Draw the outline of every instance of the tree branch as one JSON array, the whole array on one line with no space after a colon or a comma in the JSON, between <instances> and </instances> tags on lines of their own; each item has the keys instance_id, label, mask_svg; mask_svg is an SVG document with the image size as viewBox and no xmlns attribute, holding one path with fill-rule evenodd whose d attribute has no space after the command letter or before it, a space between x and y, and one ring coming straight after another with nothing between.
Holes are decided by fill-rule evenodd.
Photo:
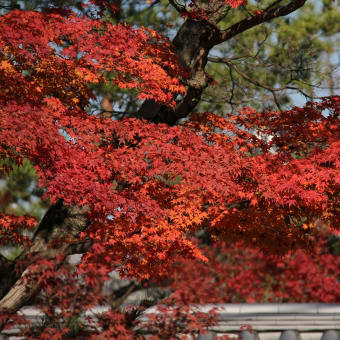
<instances>
[{"instance_id":1,"label":"tree branch","mask_svg":"<svg viewBox=\"0 0 340 340\"><path fill-rule=\"evenodd\" d=\"M284 90L288 88L287 85L281 86L283 87L277 88L271 87L261 83L257 80L250 77L244 72L237 68L230 60L231 59L223 58L209 57L208 60L212 62L223 63L224 63L233 69L242 77L254 85L258 87L260 87L272 92L276 92Z\"/></svg>"},{"instance_id":2,"label":"tree branch","mask_svg":"<svg viewBox=\"0 0 340 340\"><path fill-rule=\"evenodd\" d=\"M91 240L78 241L79 234L88 227L89 223L87 217L88 207L66 206L60 201L51 206L40 223L34 236L33 237L31 246L18 257L13 265L1 258L1 267L7 267L11 269L10 274L0 277L0 309L4 308L14 312L18 310L41 289L38 281L38 277L44 269L34 265L41 259L56 260L61 254L63 258L74 253L79 253L87 251L92 244Z\"/></svg>"},{"instance_id":3,"label":"tree branch","mask_svg":"<svg viewBox=\"0 0 340 340\"><path fill-rule=\"evenodd\" d=\"M245 31L260 24L271 20L278 17L285 16L293 12L301 7L305 4L307 0L293 0L288 4L284 6L278 7L273 6L281 1L276 1L268 7L260 14L246 18L228 28L228 29L221 31L216 43L217 44L224 42Z\"/></svg>"}]
</instances>

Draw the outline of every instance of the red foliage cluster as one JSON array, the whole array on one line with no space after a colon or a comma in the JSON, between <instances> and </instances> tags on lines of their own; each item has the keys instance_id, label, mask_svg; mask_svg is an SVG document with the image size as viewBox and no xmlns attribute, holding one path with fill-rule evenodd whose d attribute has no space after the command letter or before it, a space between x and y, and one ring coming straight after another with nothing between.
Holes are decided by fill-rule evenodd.
<instances>
[{"instance_id":1,"label":"red foliage cluster","mask_svg":"<svg viewBox=\"0 0 340 340\"><path fill-rule=\"evenodd\" d=\"M199 21L201 20L205 20L209 21L209 16L212 14L208 12L203 8L202 8L200 3L196 0L191 0L188 5L188 6L190 10L185 10L183 6L183 10L181 14L183 18L190 18L190 19ZM242 5L246 5L248 4L248 0L225 0L225 3L231 7L235 9ZM255 15L259 13L254 13Z\"/></svg>"},{"instance_id":2,"label":"red foliage cluster","mask_svg":"<svg viewBox=\"0 0 340 340\"><path fill-rule=\"evenodd\" d=\"M247 5L248 1L249 0L226 0L226 3L229 4L232 8L236 8L242 5Z\"/></svg>"},{"instance_id":3,"label":"red foliage cluster","mask_svg":"<svg viewBox=\"0 0 340 340\"><path fill-rule=\"evenodd\" d=\"M0 18L1 47L0 77L4 86L0 87L1 118L0 152L19 161L24 157L32 161L52 202L61 199L67 204L89 205L92 225L83 235L101 242L88 257L88 262L96 253L95 260L109 268L112 261L122 263L121 272L131 276L146 278L165 275L169 265L179 256L204 259L199 250L185 235L197 231L203 224L211 224L211 233L229 240L243 239L271 250L284 252L294 244L309 245L315 218L322 218L334 226L339 225L339 115L339 97L328 98L320 103L310 103L304 108L295 108L290 111L258 113L250 109L242 110L239 115L221 118L212 114L193 116L186 127L149 124L141 120L129 119L114 122L87 115L83 108L94 94L87 84L104 80L101 73L107 69L115 73L114 84L124 88L138 88L141 98L152 98L172 104L171 92L184 91L175 76L179 70L167 42L154 32L121 25L116 26L72 15L64 17L59 14L14 11Z\"/></svg>"},{"instance_id":4,"label":"red foliage cluster","mask_svg":"<svg viewBox=\"0 0 340 340\"><path fill-rule=\"evenodd\" d=\"M40 181L52 203L61 200L67 205L88 206L90 226L79 237L94 240L94 245L73 274L54 261L42 260L34 264L45 270L39 274L40 284L62 310L63 328L56 337L62 338L67 331L70 320L69 307L78 310L100 302L98 282L103 281L111 270L118 269L122 275L140 279L159 279L169 275L172 263L182 263L182 267L175 272L177 277L172 286L178 292L180 282L186 281L186 289L192 284L203 288L195 298L185 298L181 295L181 305L177 315L185 315L189 303L225 301L285 300L289 295L304 300L332 300L338 291L338 284L328 276L330 291L323 291L315 273L336 273L338 264L322 253L322 247L314 244L318 234L314 226L317 218L333 228L339 227L340 157L340 97L334 96L283 112L258 112L246 107L237 114L224 118L208 113L193 115L184 126L171 127L135 119L111 120L89 115L84 108L95 95L89 84L105 82L104 72L112 72L115 86L138 91L140 99L151 99L170 106L174 105L174 94L184 92L184 87L179 80L183 75L167 40L152 30L79 17L70 11L62 14L55 12L13 11L0 17L0 157L9 157L20 162L26 157L35 165ZM247 248L248 244L258 246L269 252L283 254L296 245L313 250L323 267L319 267L303 253L292 254L274 265L259 252ZM114 325L107 338L131 338L131 329L125 328L126 320L118 311L105 315ZM213 248L202 251L191 236L205 227L218 243ZM0 216L0 237L5 236L25 220ZM289 280L292 270L308 280L315 291L307 295L295 281ZM265 283L257 292L250 291L249 280ZM274 282L267 282L264 272L275 266ZM68 281L68 290L53 291L52 286ZM190 278L194 267L210 275ZM198 326L195 320L186 320L188 328L195 333ZM230 1L229 5L235 8L246 1ZM74 284L79 275L84 281L83 286ZM207 260L217 258L213 265L203 264ZM244 242L230 249L230 243L240 241ZM41 339L50 337L50 330L41 335ZM175 327L166 327L161 321L164 333ZM19 245L23 240L14 235ZM222 255L231 259L224 263ZM230 290L224 289L226 279ZM51 319L56 315L46 311ZM265 276L256 276L256 271Z\"/></svg>"},{"instance_id":5,"label":"red foliage cluster","mask_svg":"<svg viewBox=\"0 0 340 340\"><path fill-rule=\"evenodd\" d=\"M207 263L189 260L182 260L177 266L172 276L174 281L169 285L173 291L181 292L191 304L258 302L316 302L339 303L340 289L340 283L338 279L338 274L340 270L340 257L330 253L327 243L329 236L323 235L309 254L301 250L292 252L282 257L273 256L264 253L257 248L248 247L243 243L229 244L218 242L211 246L204 246L204 253L210 261Z\"/></svg>"},{"instance_id":6,"label":"red foliage cluster","mask_svg":"<svg viewBox=\"0 0 340 340\"><path fill-rule=\"evenodd\" d=\"M331 303L339 302L340 286L337 275L340 269L340 257L330 254L327 241L331 235L327 232L321 232L318 241L310 252L296 251L281 257L265 254L257 248L247 247L244 243L228 244L224 242L217 242L212 245L200 244L201 249L210 262L206 263L196 260L184 259L176 263L164 282L164 288L172 293L169 297L161 300L157 306L147 312L142 319L136 317L144 311L145 307L136 307L122 311L116 306L101 315L93 315L87 318L88 325L86 330L77 318L85 310L111 299L100 294L101 286L105 279L105 270L100 273L92 267L81 274L68 266L64 266L59 269L51 261L36 264L48 268L41 278L43 290L41 305L48 321L40 329L29 328L24 331L26 337L34 339L39 335L41 339L52 334L70 334L75 321L81 326L77 334L93 339L136 339L146 334L152 335L152 339L170 339L174 336L182 333L195 335L204 332L207 326L216 324L216 314L213 308L207 313L198 310L196 305L244 302L327 302ZM67 284L68 289L54 289ZM160 282L154 280L151 286Z\"/></svg>"},{"instance_id":7,"label":"red foliage cluster","mask_svg":"<svg viewBox=\"0 0 340 340\"><path fill-rule=\"evenodd\" d=\"M24 244L29 245L30 239L22 234L23 230L32 228L36 226L36 221L33 217L23 216L8 215L6 214L0 213L0 245L8 245L10 244L15 245L19 244L22 245Z\"/></svg>"}]
</instances>

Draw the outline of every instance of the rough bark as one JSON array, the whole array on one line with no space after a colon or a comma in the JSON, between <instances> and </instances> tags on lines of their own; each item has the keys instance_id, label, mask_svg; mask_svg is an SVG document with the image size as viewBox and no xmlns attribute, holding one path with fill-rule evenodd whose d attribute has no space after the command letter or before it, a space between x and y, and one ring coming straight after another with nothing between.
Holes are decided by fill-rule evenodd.
<instances>
[{"instance_id":1,"label":"rough bark","mask_svg":"<svg viewBox=\"0 0 340 340\"><path fill-rule=\"evenodd\" d=\"M137 114L137 118L142 118L156 123L161 122L171 125L175 125L177 121L181 118L187 117L197 105L203 91L208 86L208 78L204 70L207 63L207 58L210 50L214 45L214 41L219 37L219 30L215 24L205 20L197 21L188 18L183 24L179 30L173 41L174 50L178 57L181 65L185 70L189 70L190 76L185 82L187 86L187 92L183 99L177 102L176 110L172 110L165 106L159 104L152 100L145 101Z\"/></svg>"}]
</instances>

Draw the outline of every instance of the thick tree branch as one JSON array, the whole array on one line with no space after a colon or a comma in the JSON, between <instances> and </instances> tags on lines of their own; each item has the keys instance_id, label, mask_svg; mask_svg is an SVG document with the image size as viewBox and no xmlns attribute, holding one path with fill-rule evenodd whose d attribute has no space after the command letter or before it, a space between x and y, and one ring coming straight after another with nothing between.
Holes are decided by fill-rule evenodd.
<instances>
[{"instance_id":1,"label":"thick tree branch","mask_svg":"<svg viewBox=\"0 0 340 340\"><path fill-rule=\"evenodd\" d=\"M60 254L63 258L74 253L79 253L87 251L92 244L90 240L79 241L78 238L80 233L88 227L89 223L87 217L88 207L66 206L60 201L50 207L46 213L33 237L31 246L20 255L12 265L1 257L1 267L11 269L8 275L0 277L1 298L0 303L0 309L5 308L14 312L18 310L39 291L38 277L44 269L34 265L41 259L56 260ZM35 278L32 282L32 277Z\"/></svg>"},{"instance_id":2,"label":"thick tree branch","mask_svg":"<svg viewBox=\"0 0 340 340\"><path fill-rule=\"evenodd\" d=\"M24 271L19 279L15 283L4 297L0 301L0 309L5 309L13 313L19 310L29 300L39 291L39 285L38 280L35 276L40 274L40 271L32 270L28 267ZM3 325L0 324L0 330Z\"/></svg>"},{"instance_id":3,"label":"thick tree branch","mask_svg":"<svg viewBox=\"0 0 340 340\"><path fill-rule=\"evenodd\" d=\"M218 44L228 40L245 31L262 23L267 22L273 19L278 17L285 16L295 11L300 8L305 4L307 0L293 0L288 4L284 6L278 7L273 7L273 4L268 7L260 14L246 18L228 28L228 29L221 31L216 44ZM277 1L274 3L278 3L281 1Z\"/></svg>"}]
</instances>

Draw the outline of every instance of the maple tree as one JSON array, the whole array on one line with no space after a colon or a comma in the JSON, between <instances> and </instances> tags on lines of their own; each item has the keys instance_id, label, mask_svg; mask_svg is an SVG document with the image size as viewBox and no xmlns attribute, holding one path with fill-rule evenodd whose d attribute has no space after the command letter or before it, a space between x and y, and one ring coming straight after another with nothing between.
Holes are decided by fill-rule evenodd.
<instances>
[{"instance_id":1,"label":"maple tree","mask_svg":"<svg viewBox=\"0 0 340 340\"><path fill-rule=\"evenodd\" d=\"M1 174L9 174L14 167L28 160L35 166L39 183L51 204L37 227L31 217L9 215L5 210L0 215L0 243L17 243L23 251L13 262L0 256L1 272L11 273L0 278L0 306L4 311L2 324L41 290L52 303L42 305L50 319L64 319L55 338L61 338L69 332L73 314L104 301L100 293L100 285L111 271L118 270L123 277L135 278L140 282L161 280L168 276L174 263L191 260L208 261L213 255L203 252L193 237L203 229L209 233L212 240L231 243L241 241L246 245L258 246L268 253L283 254L297 246L312 251L319 236L315 223L320 220L331 228L339 227L340 142L339 115L340 97L334 96L285 111L257 111L248 107L221 117L211 113L193 113L210 79L205 70L209 52L213 47L265 22L294 12L304 5L306 0L276 1L225 29L220 29L217 23L236 7L248 5L246 1L214 0L208 1L193 1L187 6L176 1L168 1L186 19L172 42L153 29L104 20L106 11L116 13L119 9L114 1L94 1L82 4L85 14L55 2L39 11L12 10L0 17L0 132L0 157L11 161L1 163ZM133 117L117 120L88 113L87 108L96 95L96 85L109 83L118 88L138 93L138 99L143 102ZM114 309L102 318L103 327L108 332L97 336L132 338L135 315L122 313ZM85 253L75 272L68 268L64 258L73 253ZM176 311L181 318L192 301L181 294L182 310ZM194 333L199 331L199 325L194 318L185 324ZM43 339L56 331L50 324L39 336ZM24 237L20 231L24 228L34 230L32 238ZM68 290L54 289L68 282ZM56 313L54 306L60 306L62 313ZM162 330L177 329L171 326Z\"/></svg>"}]
</instances>

